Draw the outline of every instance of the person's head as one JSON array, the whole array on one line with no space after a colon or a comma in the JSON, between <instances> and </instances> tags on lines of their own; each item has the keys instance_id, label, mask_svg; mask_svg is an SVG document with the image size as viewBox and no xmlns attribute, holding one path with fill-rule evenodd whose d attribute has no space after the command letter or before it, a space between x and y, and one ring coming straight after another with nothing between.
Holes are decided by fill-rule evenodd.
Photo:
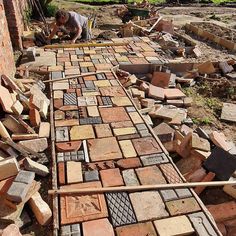
<instances>
[{"instance_id":1,"label":"person's head","mask_svg":"<svg viewBox=\"0 0 236 236\"><path fill-rule=\"evenodd\" d=\"M63 25L68 21L69 17L69 12L64 10L58 10L55 15L56 22L58 26L62 26Z\"/></svg>"}]
</instances>

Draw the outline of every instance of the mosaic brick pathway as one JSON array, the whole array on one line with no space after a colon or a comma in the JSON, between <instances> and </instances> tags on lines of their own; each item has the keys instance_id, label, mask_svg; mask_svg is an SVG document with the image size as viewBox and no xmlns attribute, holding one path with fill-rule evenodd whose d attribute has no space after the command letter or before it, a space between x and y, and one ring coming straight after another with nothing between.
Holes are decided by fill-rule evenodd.
<instances>
[{"instance_id":1,"label":"mosaic brick pathway","mask_svg":"<svg viewBox=\"0 0 236 236\"><path fill-rule=\"evenodd\" d=\"M61 189L98 187L123 186L169 183L179 183L183 180L169 160L159 143L153 135L112 72L108 72L90 76L80 76L76 79L53 83L52 90L55 139L57 178L54 182ZM54 218L59 217L59 235L88 236L95 235L140 236L153 235L219 235L190 189L183 188L176 190L146 191L129 193L125 192L84 195L63 195L59 197L58 208L54 210ZM51 80L65 76L84 72L110 69L112 65L120 63L149 63L151 58L157 60L157 53L158 45L140 38L127 46L95 48L71 49L57 49L57 66L51 74Z\"/></svg>"}]
</instances>

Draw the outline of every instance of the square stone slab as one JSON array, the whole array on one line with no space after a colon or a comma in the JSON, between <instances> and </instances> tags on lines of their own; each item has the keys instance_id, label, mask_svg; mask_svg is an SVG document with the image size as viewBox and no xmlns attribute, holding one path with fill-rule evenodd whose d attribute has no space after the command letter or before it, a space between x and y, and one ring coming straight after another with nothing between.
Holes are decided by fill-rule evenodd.
<instances>
[{"instance_id":1,"label":"square stone slab","mask_svg":"<svg viewBox=\"0 0 236 236\"><path fill-rule=\"evenodd\" d=\"M150 154L161 153L162 151L160 147L156 141L153 137L147 137L145 138L133 139L132 142L136 150L139 155L146 155Z\"/></svg>"},{"instance_id":2,"label":"square stone slab","mask_svg":"<svg viewBox=\"0 0 236 236\"><path fill-rule=\"evenodd\" d=\"M70 136L71 140L81 140L95 138L95 136L92 125L82 125L80 126L73 126L70 131Z\"/></svg>"},{"instance_id":3,"label":"square stone slab","mask_svg":"<svg viewBox=\"0 0 236 236\"><path fill-rule=\"evenodd\" d=\"M115 236L113 228L111 224L107 218L103 218L105 219L101 219L85 222L84 221L82 225L83 229L83 236ZM71 235L76 236L78 235L71 234Z\"/></svg>"},{"instance_id":4,"label":"square stone slab","mask_svg":"<svg viewBox=\"0 0 236 236\"><path fill-rule=\"evenodd\" d=\"M135 173L134 169L130 169L122 171L123 178L126 186L136 186L140 185L137 177Z\"/></svg>"},{"instance_id":5,"label":"square stone slab","mask_svg":"<svg viewBox=\"0 0 236 236\"><path fill-rule=\"evenodd\" d=\"M106 187L120 186L124 185L124 184L119 168L113 168L115 169L111 169L101 170L100 173L101 178L103 186Z\"/></svg>"},{"instance_id":6,"label":"square stone slab","mask_svg":"<svg viewBox=\"0 0 236 236\"><path fill-rule=\"evenodd\" d=\"M113 86L111 87L104 87L100 88L101 95L103 96L118 97L122 97L126 96L126 95L122 87L120 86Z\"/></svg>"},{"instance_id":7,"label":"square stone slab","mask_svg":"<svg viewBox=\"0 0 236 236\"><path fill-rule=\"evenodd\" d=\"M157 191L148 191L144 192L130 193L130 198L137 218L139 222L145 221L158 219L166 217L170 216L169 215L165 208L164 202L163 202L161 197Z\"/></svg>"},{"instance_id":8,"label":"square stone slab","mask_svg":"<svg viewBox=\"0 0 236 236\"><path fill-rule=\"evenodd\" d=\"M226 121L235 122L236 122L236 104L227 103L223 103L223 106L221 115L221 119Z\"/></svg>"},{"instance_id":9,"label":"square stone slab","mask_svg":"<svg viewBox=\"0 0 236 236\"><path fill-rule=\"evenodd\" d=\"M61 213L61 224L63 225L72 223L76 223L86 221L93 220L101 218L108 217L108 214L105 199L103 194L94 194L88 195L74 194L72 195L61 195L60 199L61 209L60 207ZM101 187L101 183L99 182L91 182L89 183L74 184L70 185L62 186L61 189L67 189L65 190L74 189L93 188L97 188Z\"/></svg>"},{"instance_id":10,"label":"square stone slab","mask_svg":"<svg viewBox=\"0 0 236 236\"><path fill-rule=\"evenodd\" d=\"M169 164L162 164L160 165L160 169L161 169L169 184L170 183L181 183L183 182L180 176L174 168L172 164L168 163Z\"/></svg>"},{"instance_id":11,"label":"square stone slab","mask_svg":"<svg viewBox=\"0 0 236 236\"><path fill-rule=\"evenodd\" d=\"M164 184L166 183L166 181L160 170L157 166L152 166L148 167L140 168L136 169L136 172L140 181L142 185L162 184Z\"/></svg>"},{"instance_id":12,"label":"square stone slab","mask_svg":"<svg viewBox=\"0 0 236 236\"><path fill-rule=\"evenodd\" d=\"M106 123L116 122L123 121L129 121L130 119L127 113L123 107L111 107L107 108L103 107L100 107L99 109L103 122Z\"/></svg>"},{"instance_id":13,"label":"square stone slab","mask_svg":"<svg viewBox=\"0 0 236 236\"><path fill-rule=\"evenodd\" d=\"M190 235L195 232L195 231L192 226L190 221L189 220L186 216L177 216L179 217L175 217L154 221L154 224L159 236L173 236L186 235Z\"/></svg>"},{"instance_id":14,"label":"square stone slab","mask_svg":"<svg viewBox=\"0 0 236 236\"><path fill-rule=\"evenodd\" d=\"M105 138L88 140L88 147L91 160L94 161L110 160L115 159L120 159L122 158L122 154L121 152L118 144L115 137L108 137L110 138Z\"/></svg>"},{"instance_id":15,"label":"square stone slab","mask_svg":"<svg viewBox=\"0 0 236 236\"><path fill-rule=\"evenodd\" d=\"M128 106L132 105L132 104L129 98L127 97L112 97L111 99L114 105L117 106Z\"/></svg>"},{"instance_id":16,"label":"square stone slab","mask_svg":"<svg viewBox=\"0 0 236 236\"><path fill-rule=\"evenodd\" d=\"M98 138L110 137L113 136L112 133L111 129L109 125L110 124L98 124L93 127L95 127L95 131Z\"/></svg>"},{"instance_id":17,"label":"square stone slab","mask_svg":"<svg viewBox=\"0 0 236 236\"><path fill-rule=\"evenodd\" d=\"M129 225L118 227L116 229L117 236L157 236L157 235L154 228L152 223L150 222L145 222L147 223L142 223Z\"/></svg>"},{"instance_id":18,"label":"square stone slab","mask_svg":"<svg viewBox=\"0 0 236 236\"><path fill-rule=\"evenodd\" d=\"M107 200L108 206L109 214L111 218L112 224L115 227L138 222L137 221L128 195L126 192L118 192L116 193L106 193L105 195Z\"/></svg>"}]
</instances>

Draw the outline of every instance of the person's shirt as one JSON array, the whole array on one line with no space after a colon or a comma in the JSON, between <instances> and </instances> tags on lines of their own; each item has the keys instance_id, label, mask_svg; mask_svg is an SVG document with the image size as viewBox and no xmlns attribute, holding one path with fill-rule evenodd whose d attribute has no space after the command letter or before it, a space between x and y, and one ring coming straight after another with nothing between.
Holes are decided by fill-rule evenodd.
<instances>
[{"instance_id":1,"label":"person's shirt","mask_svg":"<svg viewBox=\"0 0 236 236\"><path fill-rule=\"evenodd\" d=\"M83 28L86 27L87 21L88 21L87 17L83 16L78 13L71 11L69 13L69 18L65 25L64 26L68 31L72 32L76 32L78 28L79 27Z\"/></svg>"}]
</instances>

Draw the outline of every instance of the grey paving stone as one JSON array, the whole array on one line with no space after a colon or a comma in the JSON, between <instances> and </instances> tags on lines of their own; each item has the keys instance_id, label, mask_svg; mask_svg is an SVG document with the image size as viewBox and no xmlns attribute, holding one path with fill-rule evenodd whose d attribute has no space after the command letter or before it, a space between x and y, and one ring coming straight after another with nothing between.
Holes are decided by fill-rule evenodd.
<instances>
[{"instance_id":1,"label":"grey paving stone","mask_svg":"<svg viewBox=\"0 0 236 236\"><path fill-rule=\"evenodd\" d=\"M189 189L185 188L180 188L182 189L177 189L175 190L179 198L193 197L192 196L192 195Z\"/></svg>"},{"instance_id":2,"label":"grey paving stone","mask_svg":"<svg viewBox=\"0 0 236 236\"><path fill-rule=\"evenodd\" d=\"M77 98L76 93L64 93L64 105L77 105Z\"/></svg>"},{"instance_id":3,"label":"grey paving stone","mask_svg":"<svg viewBox=\"0 0 236 236\"><path fill-rule=\"evenodd\" d=\"M140 158L144 166L148 166L157 164L169 162L168 158L167 157L164 153L160 153L162 154L154 154L150 155L142 156Z\"/></svg>"},{"instance_id":4,"label":"grey paving stone","mask_svg":"<svg viewBox=\"0 0 236 236\"><path fill-rule=\"evenodd\" d=\"M71 234L71 229L70 225L64 225L66 226L62 226L60 230L60 235L63 236L70 236Z\"/></svg>"},{"instance_id":5,"label":"grey paving stone","mask_svg":"<svg viewBox=\"0 0 236 236\"><path fill-rule=\"evenodd\" d=\"M70 83L69 86L70 89L80 89L81 87L81 85L79 84L74 84Z\"/></svg>"},{"instance_id":6,"label":"grey paving stone","mask_svg":"<svg viewBox=\"0 0 236 236\"><path fill-rule=\"evenodd\" d=\"M86 182L93 181L99 181L99 174L98 170L93 170L91 171L85 171L84 174L84 178Z\"/></svg>"},{"instance_id":7,"label":"grey paving stone","mask_svg":"<svg viewBox=\"0 0 236 236\"><path fill-rule=\"evenodd\" d=\"M102 123L102 119L99 117L89 117L87 118L83 118L79 119L81 125L90 124L101 124Z\"/></svg>"},{"instance_id":8,"label":"grey paving stone","mask_svg":"<svg viewBox=\"0 0 236 236\"><path fill-rule=\"evenodd\" d=\"M62 153L57 153L57 162L64 162L64 154Z\"/></svg>"},{"instance_id":9,"label":"grey paving stone","mask_svg":"<svg viewBox=\"0 0 236 236\"><path fill-rule=\"evenodd\" d=\"M63 76L62 77L62 72L60 71L56 71L58 72L51 72L51 76L52 80L55 79L62 78Z\"/></svg>"},{"instance_id":10,"label":"grey paving stone","mask_svg":"<svg viewBox=\"0 0 236 236\"><path fill-rule=\"evenodd\" d=\"M106 76L103 74L97 74L96 76L98 80L106 80ZM104 63L106 63L105 61Z\"/></svg>"},{"instance_id":11,"label":"grey paving stone","mask_svg":"<svg viewBox=\"0 0 236 236\"><path fill-rule=\"evenodd\" d=\"M87 73L88 72L88 68L86 67L80 67L81 73Z\"/></svg>"},{"instance_id":12,"label":"grey paving stone","mask_svg":"<svg viewBox=\"0 0 236 236\"><path fill-rule=\"evenodd\" d=\"M15 179L14 178L14 182L18 182L27 184L31 184L35 177L35 173L34 172L21 170L17 175Z\"/></svg>"},{"instance_id":13,"label":"grey paving stone","mask_svg":"<svg viewBox=\"0 0 236 236\"><path fill-rule=\"evenodd\" d=\"M140 131L139 132L141 137L148 137L152 136L149 132L149 130L142 130Z\"/></svg>"},{"instance_id":14,"label":"grey paving stone","mask_svg":"<svg viewBox=\"0 0 236 236\"><path fill-rule=\"evenodd\" d=\"M135 107L126 107L127 112L135 112L136 111Z\"/></svg>"},{"instance_id":15,"label":"grey paving stone","mask_svg":"<svg viewBox=\"0 0 236 236\"><path fill-rule=\"evenodd\" d=\"M131 204L128 194L125 192L121 192L117 193L107 193L105 194L107 201L108 205L108 209L110 214L112 225L115 227L129 224L138 222L137 221Z\"/></svg>"},{"instance_id":16,"label":"grey paving stone","mask_svg":"<svg viewBox=\"0 0 236 236\"><path fill-rule=\"evenodd\" d=\"M199 127L195 130L199 136L200 137L206 139L210 140L209 139L209 136L204 129L203 129Z\"/></svg>"},{"instance_id":17,"label":"grey paving stone","mask_svg":"<svg viewBox=\"0 0 236 236\"><path fill-rule=\"evenodd\" d=\"M57 162L61 162L74 161L84 161L85 157L84 156L84 152L82 150L71 152L57 153Z\"/></svg>"},{"instance_id":18,"label":"grey paving stone","mask_svg":"<svg viewBox=\"0 0 236 236\"><path fill-rule=\"evenodd\" d=\"M136 186L140 185L138 179L134 170L135 169L130 169L122 171L122 175L126 186Z\"/></svg>"},{"instance_id":19,"label":"grey paving stone","mask_svg":"<svg viewBox=\"0 0 236 236\"><path fill-rule=\"evenodd\" d=\"M164 200L165 201L169 201L178 199L178 197L175 191L171 189L166 189L168 190L161 190L160 193Z\"/></svg>"},{"instance_id":20,"label":"grey paving stone","mask_svg":"<svg viewBox=\"0 0 236 236\"><path fill-rule=\"evenodd\" d=\"M84 55L84 51L80 49L76 49L76 55Z\"/></svg>"},{"instance_id":21,"label":"grey paving stone","mask_svg":"<svg viewBox=\"0 0 236 236\"><path fill-rule=\"evenodd\" d=\"M216 236L218 235L213 228L206 216L203 212L201 212L197 213L189 214L188 216L190 220L193 225L198 236Z\"/></svg>"},{"instance_id":22,"label":"grey paving stone","mask_svg":"<svg viewBox=\"0 0 236 236\"><path fill-rule=\"evenodd\" d=\"M66 113L65 113L67 118L70 119L78 119L79 117L79 112L77 111L66 111Z\"/></svg>"},{"instance_id":23,"label":"grey paving stone","mask_svg":"<svg viewBox=\"0 0 236 236\"><path fill-rule=\"evenodd\" d=\"M135 125L138 131L147 130L148 130L147 126L144 124L137 124Z\"/></svg>"},{"instance_id":24,"label":"grey paving stone","mask_svg":"<svg viewBox=\"0 0 236 236\"><path fill-rule=\"evenodd\" d=\"M72 224L71 227L71 236L81 236L82 235L81 230L80 224Z\"/></svg>"},{"instance_id":25,"label":"grey paving stone","mask_svg":"<svg viewBox=\"0 0 236 236\"><path fill-rule=\"evenodd\" d=\"M56 130L56 140L57 142L61 142L65 141L63 142L69 141L69 134L68 127L57 127Z\"/></svg>"},{"instance_id":26,"label":"grey paving stone","mask_svg":"<svg viewBox=\"0 0 236 236\"><path fill-rule=\"evenodd\" d=\"M94 81L85 81L85 86L88 88L95 88L95 86L93 82Z\"/></svg>"},{"instance_id":27,"label":"grey paving stone","mask_svg":"<svg viewBox=\"0 0 236 236\"><path fill-rule=\"evenodd\" d=\"M27 184L19 182L13 182L11 186L7 192L7 199L13 202L19 203L22 202L25 198L30 186L30 184Z\"/></svg>"}]
</instances>

